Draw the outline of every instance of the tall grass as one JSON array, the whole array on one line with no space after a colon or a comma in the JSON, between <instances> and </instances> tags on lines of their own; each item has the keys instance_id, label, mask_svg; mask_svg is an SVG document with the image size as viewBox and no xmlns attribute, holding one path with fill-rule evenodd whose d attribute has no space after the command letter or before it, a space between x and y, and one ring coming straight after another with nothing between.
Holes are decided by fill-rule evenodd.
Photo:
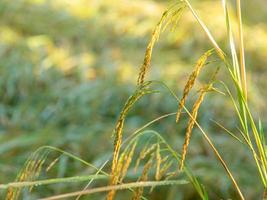
<instances>
[{"instance_id":1,"label":"tall grass","mask_svg":"<svg viewBox=\"0 0 267 200\"><path fill-rule=\"evenodd\" d=\"M113 200L116 196L117 191L126 189L132 192L132 200L145 199L144 187L151 187L151 191L157 186L181 185L191 183L199 195L200 199L208 199L208 193L203 186L186 165L186 156L194 126L198 128L220 162L238 194L240 199L246 198L223 157L212 141L207 132L201 126L198 122L198 112L207 92L218 92L214 85L218 80L219 67L214 70L213 74L206 84L201 87L198 93L198 97L190 111L185 105L189 93L195 85L195 82L199 75L205 68L207 61L214 51L229 72L229 78L235 86L235 91L231 91L225 83L221 82L232 103L239 121L240 133L243 136L240 138L222 125L219 125L235 139L245 144L251 153L257 167L259 175L261 179L263 187L267 190L267 158L265 150L265 138L260 121L258 126L252 114L249 103L249 96L247 87L246 74L244 39L242 28L241 1L236 0L236 13L238 24L238 37L237 42L234 37L234 31L232 25L233 19L231 19L228 11L229 4L226 0L222 0L226 23L230 54L226 53L216 41L211 32L205 24L200 18L191 4L188 0L179 0L164 12L159 22L156 26L147 47L143 64L141 65L138 78L135 92L129 98L123 107L118 119L113 133L114 141L114 145L113 154L109 157L110 165L110 173L98 168L76 156L62 150L52 147L43 147L39 149L30 156L14 183L0 185L0 189L8 189L6 200L14 200L19 199L23 188L27 187L30 191L35 187L46 184L65 183L83 181L90 181L89 184L97 180L105 180L105 185L100 187L90 188L85 187L83 190L44 198L42 200L63 199L70 197L77 197L78 200L82 195L86 195L103 192L107 192L106 200ZM175 26L182 14L187 9L190 11L199 25L206 35L214 50L210 50L201 56L196 65L193 71L186 82L181 100L175 94L167 85L158 81L146 81L146 76L151 65L152 53L155 44L159 39L161 32L165 30L171 25ZM124 124L129 111L143 96L160 93L159 85L168 90L172 97L177 101L178 111L158 117L137 130L124 140ZM49 155L53 151L68 156L84 164L89 167L94 168L95 172L93 175L69 177L58 179L38 180L40 174ZM189 117L185 135L184 144L180 153L168 144L161 134L153 130L144 130L154 123L166 117L176 116L174 127L182 116L183 109ZM48 170L56 164L57 158L54 161L49 163L47 169ZM144 140L148 137L146 145L140 145L139 140ZM135 171L134 176L129 172ZM264 199L267 193L265 190ZM236 47L238 47L239 57ZM103 165L105 168L106 162Z\"/></svg>"}]
</instances>

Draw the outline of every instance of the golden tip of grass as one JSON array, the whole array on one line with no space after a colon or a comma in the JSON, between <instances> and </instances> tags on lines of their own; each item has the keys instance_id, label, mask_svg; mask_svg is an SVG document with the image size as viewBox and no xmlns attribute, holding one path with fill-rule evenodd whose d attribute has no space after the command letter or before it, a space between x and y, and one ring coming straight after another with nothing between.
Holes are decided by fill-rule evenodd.
<instances>
[{"instance_id":1,"label":"golden tip of grass","mask_svg":"<svg viewBox=\"0 0 267 200\"><path fill-rule=\"evenodd\" d=\"M185 7L185 3L181 1L177 8L176 4L171 7L164 12L160 20L154 29L151 36L150 41L147 46L145 55L143 63L140 68L137 83L137 85L140 85L144 83L145 81L145 77L149 67L150 67L151 63L152 52L155 44L158 40L160 36L160 33L165 30L167 26L173 22L177 23L177 22L181 15ZM164 25L165 23L165 27Z\"/></svg>"},{"instance_id":2,"label":"golden tip of grass","mask_svg":"<svg viewBox=\"0 0 267 200\"><path fill-rule=\"evenodd\" d=\"M180 102L179 103L178 109L176 117L176 122L177 124L179 120L182 112L182 110L185 104L185 102L191 89L193 88L195 81L199 74L201 70L205 64L209 56L212 54L213 50L213 49L206 52L201 56L197 62L193 71L190 75L184 88L183 92L183 96Z\"/></svg>"}]
</instances>

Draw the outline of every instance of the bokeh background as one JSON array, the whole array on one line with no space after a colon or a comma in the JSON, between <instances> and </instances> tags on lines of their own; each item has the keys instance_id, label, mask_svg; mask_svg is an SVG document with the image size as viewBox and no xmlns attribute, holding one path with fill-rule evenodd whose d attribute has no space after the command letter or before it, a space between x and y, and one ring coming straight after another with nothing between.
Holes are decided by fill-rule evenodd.
<instances>
[{"instance_id":1,"label":"bokeh background","mask_svg":"<svg viewBox=\"0 0 267 200\"><path fill-rule=\"evenodd\" d=\"M47 145L59 147L88 161L99 167L112 152L112 140L111 135L118 115L128 97L134 91L139 67L143 60L145 49L152 31L164 10L170 5L172 1L148 0L0 0L0 183L12 182L30 154L40 146ZM152 67L149 73L149 79L165 81L180 97L186 80L196 61L211 45L190 13L185 11L175 30L163 33L153 52ZM228 135L210 119L216 120L235 132L238 125L231 102L228 97L217 93L208 94L199 114L199 121L208 133L228 164L248 199L258 199L262 192L260 181L253 161L247 149ZM267 0L245 0L243 4L244 30L250 102L256 119L260 118L265 129L267 120L267 69ZM187 158L188 165L205 186L211 199L219 199L236 198L236 194L228 177L197 129L195 129ZM167 113L176 111L178 103L164 90L162 93L146 97L136 104L127 117L125 133L126 136L150 120ZM220 0L191 0L192 4L209 28L220 45L227 51L226 29ZM179 125L175 124L173 116L156 124L151 127L159 132L177 151L181 151L187 118L183 117ZM48 178L85 174L89 172L85 166L65 157L61 157L55 171L43 177ZM24 193L21 199L35 199L41 196L47 196L82 189L85 183L71 183L49 186L35 190L30 194ZM197 195L191 185L166 189L151 199L198 199ZM202 72L188 103L189 108L197 94L197 89L208 80L212 70L221 64L214 57L213 62ZM218 77L231 87L232 83L226 70L223 67ZM82 199L98 199L104 196L93 196ZM121 199L127 199L126 192ZM234 10L230 11L234 18ZM4 190L0 194L4 198Z\"/></svg>"}]
</instances>

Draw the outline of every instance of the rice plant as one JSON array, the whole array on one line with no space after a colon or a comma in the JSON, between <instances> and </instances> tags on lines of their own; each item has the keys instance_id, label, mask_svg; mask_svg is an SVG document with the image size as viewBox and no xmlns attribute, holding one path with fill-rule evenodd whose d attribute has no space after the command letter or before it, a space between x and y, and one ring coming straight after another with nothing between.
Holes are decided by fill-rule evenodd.
<instances>
[{"instance_id":1,"label":"rice plant","mask_svg":"<svg viewBox=\"0 0 267 200\"><path fill-rule=\"evenodd\" d=\"M30 192L36 188L45 185L60 183L90 182L82 190L40 198L44 200L63 199L74 197L78 200L84 195L88 195L100 193L105 193L107 200L114 200L120 190L126 190L130 192L130 198L134 200L146 199L153 191L157 187L173 186L178 187L191 184L201 199L205 200L209 199L209 194L204 185L194 174L186 162L190 158L187 154L190 144L193 129L197 128L213 152L218 161L223 167L239 198L243 200L246 196L235 177L219 150L215 145L210 137L211 133L207 133L198 121L198 112L208 92L218 93L226 95L231 99L233 107L239 120L237 133L233 133L224 126L216 122L220 127L234 139L245 145L253 158L264 189L262 199L267 199L267 161L264 131L260 121L256 122L255 118L250 108L246 69L244 39L242 25L241 0L236 0L236 13L238 24L238 39L234 37L233 19L231 19L229 12L229 1L222 0L229 46L229 50L223 50L191 4L189 0L178 0L166 10L155 27L146 49L143 63L140 67L135 91L128 99L122 108L117 120L112 136L114 141L112 154L108 154L108 159L99 167L89 163L81 158L58 148L47 146L41 147L30 156L14 182L0 185L0 189L7 190L6 200L16 200L22 198L23 191ZM164 83L160 81L146 80L149 70L153 70L151 66L155 44L160 38L161 33L177 26L182 15L186 10L190 12L205 34L213 49L207 51L199 58L185 84L181 98ZM149 95L161 95L163 90L167 91L170 97L175 99L178 108L177 111L160 116L134 131L129 135L125 137L125 121L130 110L134 108L136 103ZM45 173L56 165L62 154L93 170L91 175L48 179L39 179L41 173ZM151 125L165 118L173 117L173 127L178 126L180 121L184 116L188 117L183 147L172 147L164 138L164 134L150 128ZM186 106L187 99L199 76L205 70L207 65L215 66L211 76L198 90L196 100L191 109ZM234 84L235 91L224 82L219 80L220 64L228 70L229 79ZM49 161L48 160L52 152L60 155ZM221 61L209 62L211 56L215 56ZM224 91L218 90L216 86L221 86ZM149 187L150 191L144 189Z\"/></svg>"}]
</instances>

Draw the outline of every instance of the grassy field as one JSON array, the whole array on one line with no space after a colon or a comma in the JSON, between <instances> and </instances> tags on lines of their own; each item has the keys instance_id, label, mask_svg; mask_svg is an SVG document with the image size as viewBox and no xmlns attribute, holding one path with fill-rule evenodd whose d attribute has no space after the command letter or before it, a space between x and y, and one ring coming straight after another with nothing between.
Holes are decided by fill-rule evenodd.
<instances>
[{"instance_id":1,"label":"grassy field","mask_svg":"<svg viewBox=\"0 0 267 200\"><path fill-rule=\"evenodd\" d=\"M105 199L109 190L109 200L113 198L114 188L119 183L126 183L125 187L117 188L116 199L138 199L142 195L148 199L156 200L203 199L240 199L239 187L245 199L261 199L267 186L266 177L265 131L267 127L267 81L266 59L267 55L267 5L265 0L242 1L242 12L247 88L243 87L242 70L242 63L239 58L241 46L236 1L227 1L228 12L224 13L223 1L217 0L189 1L199 18L193 15L187 4L172 4L180 1L140 0L77 0L73 1L65 0L0 0L0 186L0 200L5 198L8 190L14 193L5 199L15 199L32 200L87 189L92 192L101 186L106 191L69 199ZM201 130L206 133L228 167L238 186L236 187ZM176 98L182 99L183 95L186 99L185 105L180 103L182 113L178 123L174 122L179 103ZM202 19L215 39L214 44L197 21ZM190 91L189 96L185 95L184 88L190 75L193 88L186 86ZM181 155L186 155L184 169L177 172L181 164ZM228 87L236 103L237 112L224 84ZM143 194L142 183L149 182L153 189L145 188ZM196 103L201 95L205 96L198 110ZM150 65L148 68L149 50L154 47ZM219 66L220 70L213 81L212 77ZM202 55L213 48L212 55ZM161 17L167 8L167 19ZM190 139L189 146L185 145L185 138ZM161 32L159 39L154 41L155 37ZM190 122L193 127L192 134L189 128ZM235 55L233 43L236 47L237 58ZM230 20L227 25L227 14ZM221 48L225 54L220 54ZM189 115L183 105L189 110ZM28 186L34 186L30 191ZM21 186L17 182L24 182ZM200 71L196 73L198 66Z\"/></svg>"}]
</instances>

